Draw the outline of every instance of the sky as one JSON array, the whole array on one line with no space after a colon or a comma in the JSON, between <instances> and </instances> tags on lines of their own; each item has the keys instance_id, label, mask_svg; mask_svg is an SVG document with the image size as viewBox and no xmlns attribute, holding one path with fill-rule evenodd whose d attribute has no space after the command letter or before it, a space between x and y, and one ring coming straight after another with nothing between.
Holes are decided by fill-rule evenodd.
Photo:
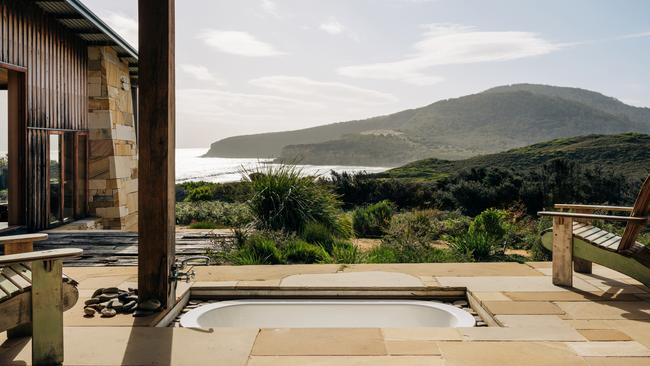
<instances>
[{"instance_id":1,"label":"sky","mask_svg":"<svg viewBox=\"0 0 650 366\"><path fill-rule=\"evenodd\" d=\"M318 0L176 0L177 147L207 147L211 142L234 135L304 128L322 124L372 117L430 104L435 101L475 93L499 85L518 83L535 83L579 87L600 92L637 106L650 106L650 0L544 0ZM137 2L133 0L81 0L130 43L137 44Z\"/></svg>"}]
</instances>

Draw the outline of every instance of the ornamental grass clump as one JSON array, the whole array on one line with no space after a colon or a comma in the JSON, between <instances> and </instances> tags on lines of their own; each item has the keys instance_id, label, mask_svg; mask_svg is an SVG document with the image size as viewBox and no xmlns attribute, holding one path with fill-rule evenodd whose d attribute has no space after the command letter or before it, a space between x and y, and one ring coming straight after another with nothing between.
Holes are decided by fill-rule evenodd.
<instances>
[{"instance_id":1,"label":"ornamental grass clump","mask_svg":"<svg viewBox=\"0 0 650 366\"><path fill-rule=\"evenodd\" d=\"M341 205L336 196L318 181L316 177L304 176L299 168L289 165L282 165L278 166L269 166L247 175L252 187L253 197L248 201L248 205L255 218L256 225L259 229L299 233L310 223L317 223L328 229L333 235L343 237L350 232L349 223L341 216Z\"/></svg>"}]
</instances>

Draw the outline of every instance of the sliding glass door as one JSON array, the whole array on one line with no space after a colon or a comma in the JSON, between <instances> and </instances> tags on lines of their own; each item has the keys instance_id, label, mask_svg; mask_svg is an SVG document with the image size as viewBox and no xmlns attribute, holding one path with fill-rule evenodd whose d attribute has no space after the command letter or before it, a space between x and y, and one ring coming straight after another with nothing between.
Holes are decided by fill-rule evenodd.
<instances>
[{"instance_id":1,"label":"sliding glass door","mask_svg":"<svg viewBox=\"0 0 650 366\"><path fill-rule=\"evenodd\" d=\"M49 199L49 225L55 225L67 222L77 218L84 217L87 213L87 159L88 143L87 134L67 131L52 131L49 135L49 185L48 189Z\"/></svg>"}]
</instances>

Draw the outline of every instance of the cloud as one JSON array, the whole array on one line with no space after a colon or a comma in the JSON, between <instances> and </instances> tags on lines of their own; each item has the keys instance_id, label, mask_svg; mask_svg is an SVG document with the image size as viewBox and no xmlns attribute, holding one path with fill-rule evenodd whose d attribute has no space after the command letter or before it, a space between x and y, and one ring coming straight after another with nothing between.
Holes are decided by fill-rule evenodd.
<instances>
[{"instance_id":1,"label":"cloud","mask_svg":"<svg viewBox=\"0 0 650 366\"><path fill-rule=\"evenodd\" d=\"M339 35L343 33L346 29L346 27L334 18L330 18L325 22L321 24L320 24L319 28L327 33L331 34L332 35Z\"/></svg>"},{"instance_id":2,"label":"cloud","mask_svg":"<svg viewBox=\"0 0 650 366\"><path fill-rule=\"evenodd\" d=\"M103 18L109 26L130 44L136 48L138 47L138 23L136 19L130 17L123 14L109 11Z\"/></svg>"},{"instance_id":3,"label":"cloud","mask_svg":"<svg viewBox=\"0 0 650 366\"><path fill-rule=\"evenodd\" d=\"M479 31L474 28L456 24L432 24L423 26L425 30L422 35L422 39L413 46L414 52L401 60L342 67L338 69L339 74L350 77L386 80L396 80L418 85L431 85L443 80L440 76L430 75L427 71L436 66L505 61L548 54L561 48L561 45L552 43L541 38L537 34L528 32L508 31L493 32Z\"/></svg>"},{"instance_id":4,"label":"cloud","mask_svg":"<svg viewBox=\"0 0 650 366\"><path fill-rule=\"evenodd\" d=\"M276 50L272 45L259 40L252 35L246 32L214 30L210 29L204 31L199 34L198 38L204 41L205 44L225 53L236 55L252 57L266 57L282 55L285 53Z\"/></svg>"},{"instance_id":5,"label":"cloud","mask_svg":"<svg viewBox=\"0 0 650 366\"><path fill-rule=\"evenodd\" d=\"M396 97L391 94L381 92L369 89L362 88L347 84L335 82L318 81L303 77L287 76L279 75L277 76L270 76L253 79L249 83L255 86L296 97L305 97L310 100L318 100L342 102L346 104L362 104L367 105L391 103L398 101Z\"/></svg>"},{"instance_id":6,"label":"cloud","mask_svg":"<svg viewBox=\"0 0 650 366\"><path fill-rule=\"evenodd\" d=\"M207 67L201 65L185 64L181 64L180 67L181 70L186 73L198 80L203 81L213 82L219 85L225 85L224 81L217 77L208 70Z\"/></svg>"},{"instance_id":7,"label":"cloud","mask_svg":"<svg viewBox=\"0 0 650 366\"><path fill-rule=\"evenodd\" d=\"M279 18L281 17L278 11L277 5L274 1L270 0L262 0L260 6L264 12L274 17Z\"/></svg>"}]
</instances>

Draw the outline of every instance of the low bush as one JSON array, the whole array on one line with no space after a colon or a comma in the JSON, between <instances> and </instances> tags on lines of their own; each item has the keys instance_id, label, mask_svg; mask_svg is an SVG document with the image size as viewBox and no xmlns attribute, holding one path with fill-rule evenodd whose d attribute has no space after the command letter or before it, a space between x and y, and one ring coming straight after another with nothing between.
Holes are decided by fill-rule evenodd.
<instances>
[{"instance_id":1,"label":"low bush","mask_svg":"<svg viewBox=\"0 0 650 366\"><path fill-rule=\"evenodd\" d=\"M189 225L196 222L205 222L214 224L218 226L229 227L236 227L245 225L253 221L253 217L249 209L245 204L229 203L212 201L208 202L180 202L176 203L176 223L180 225Z\"/></svg>"},{"instance_id":2,"label":"low bush","mask_svg":"<svg viewBox=\"0 0 650 366\"><path fill-rule=\"evenodd\" d=\"M360 237L378 237L384 234L386 230L390 226L390 222L393 215L393 205L388 201L385 200L365 207L358 208L354 210L352 216L353 228L356 235Z\"/></svg>"},{"instance_id":3,"label":"low bush","mask_svg":"<svg viewBox=\"0 0 650 366\"><path fill-rule=\"evenodd\" d=\"M332 250L332 257L334 262L340 264L353 264L360 263L364 262L365 258L364 254L360 251L358 247L351 243L346 241L339 241L334 242Z\"/></svg>"},{"instance_id":4,"label":"low bush","mask_svg":"<svg viewBox=\"0 0 650 366\"><path fill-rule=\"evenodd\" d=\"M480 231L470 231L462 235L448 238L449 248L460 258L466 259L463 261L485 261L490 259L499 254L503 255L503 248L499 248L494 238L486 232Z\"/></svg>"},{"instance_id":5,"label":"low bush","mask_svg":"<svg viewBox=\"0 0 650 366\"><path fill-rule=\"evenodd\" d=\"M328 253L332 251L333 244L336 239L330 230L322 224L314 222L311 222L306 224L300 236L306 242L319 245L326 249Z\"/></svg>"},{"instance_id":6,"label":"low bush","mask_svg":"<svg viewBox=\"0 0 650 366\"><path fill-rule=\"evenodd\" d=\"M236 252L235 258L254 258L261 263L257 264L279 264L283 263L283 257L281 252L278 248L274 239L262 234L254 234L249 237L241 249Z\"/></svg>"},{"instance_id":7,"label":"low bush","mask_svg":"<svg viewBox=\"0 0 650 366\"><path fill-rule=\"evenodd\" d=\"M326 250L322 246L311 244L299 239L295 239L284 243L282 250L285 263L290 264L310 264L331 263L332 259Z\"/></svg>"},{"instance_id":8,"label":"low bush","mask_svg":"<svg viewBox=\"0 0 650 366\"><path fill-rule=\"evenodd\" d=\"M509 229L507 223L508 212L504 210L492 208L490 208L477 215L470 225L469 230L470 234L480 233L484 234L497 243L502 243L505 236Z\"/></svg>"},{"instance_id":9,"label":"low bush","mask_svg":"<svg viewBox=\"0 0 650 366\"><path fill-rule=\"evenodd\" d=\"M213 191L211 187L203 185L205 186L200 186L190 190L184 199L185 202L190 202L209 201L213 200Z\"/></svg>"},{"instance_id":10,"label":"low bush","mask_svg":"<svg viewBox=\"0 0 650 366\"><path fill-rule=\"evenodd\" d=\"M345 235L349 229L341 216L340 203L335 195L315 178L304 176L301 170L294 166L284 165L278 167L270 166L248 175L254 196L247 202L255 218L258 228L266 230L276 230L288 232L302 232L306 225L311 222L319 223L331 231L333 235L340 236Z\"/></svg>"}]
</instances>

